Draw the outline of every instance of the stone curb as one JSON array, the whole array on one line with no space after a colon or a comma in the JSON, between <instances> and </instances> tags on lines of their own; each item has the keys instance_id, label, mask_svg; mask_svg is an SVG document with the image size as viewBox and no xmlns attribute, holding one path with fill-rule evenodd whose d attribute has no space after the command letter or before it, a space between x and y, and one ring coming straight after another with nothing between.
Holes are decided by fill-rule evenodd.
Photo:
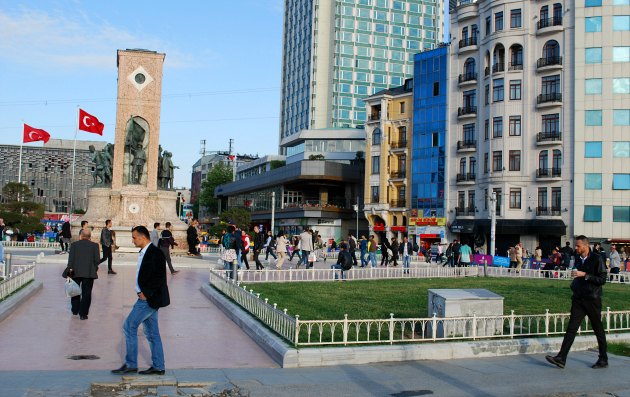
<instances>
[{"instance_id":1,"label":"stone curb","mask_svg":"<svg viewBox=\"0 0 630 397\"><path fill-rule=\"evenodd\" d=\"M0 303L0 322L4 320L14 312L21 304L25 302L33 296L43 288L43 281L35 279L16 293L12 295Z\"/></svg>"},{"instance_id":2,"label":"stone curb","mask_svg":"<svg viewBox=\"0 0 630 397\"><path fill-rule=\"evenodd\" d=\"M431 342L388 345L325 348L306 348L296 349L290 346L282 339L259 322L247 312L224 296L207 283L201 287L202 293L215 304L283 368L310 367L365 364L387 362L480 358L525 354L557 353L562 343L562 337L532 338L451 342ZM571 350L582 351L597 347L595 335L577 336ZM607 342L618 341L630 342L630 333L607 335Z\"/></svg>"}]
</instances>

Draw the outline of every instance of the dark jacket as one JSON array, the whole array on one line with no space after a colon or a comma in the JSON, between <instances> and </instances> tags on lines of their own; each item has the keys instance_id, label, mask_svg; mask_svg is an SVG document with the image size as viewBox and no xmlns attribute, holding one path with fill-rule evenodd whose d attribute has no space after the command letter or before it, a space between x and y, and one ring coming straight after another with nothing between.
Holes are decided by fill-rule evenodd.
<instances>
[{"instance_id":1,"label":"dark jacket","mask_svg":"<svg viewBox=\"0 0 630 397\"><path fill-rule=\"evenodd\" d=\"M68 268L73 269L72 278L89 278L94 279L98 278L97 273L98 266L100 261L99 245L89 240L80 240L71 244L68 259Z\"/></svg>"},{"instance_id":2,"label":"dark jacket","mask_svg":"<svg viewBox=\"0 0 630 397\"><path fill-rule=\"evenodd\" d=\"M161 236L159 241L160 247L167 247L172 248L176 245L177 245L171 232L167 229L166 229L162 231Z\"/></svg>"},{"instance_id":3,"label":"dark jacket","mask_svg":"<svg viewBox=\"0 0 630 397\"><path fill-rule=\"evenodd\" d=\"M72 237L71 232L71 227L70 222L67 221L63 223L61 232L61 236L64 238L70 238Z\"/></svg>"},{"instance_id":4,"label":"dark jacket","mask_svg":"<svg viewBox=\"0 0 630 397\"><path fill-rule=\"evenodd\" d=\"M571 284L571 288L574 298L589 299L600 299L602 295L602 287L605 283L607 278L607 269L600 255L597 254L590 250L588 256L584 262L578 257L575 263L577 270L587 273L586 276L574 279Z\"/></svg>"},{"instance_id":5,"label":"dark jacket","mask_svg":"<svg viewBox=\"0 0 630 397\"><path fill-rule=\"evenodd\" d=\"M253 247L254 251L261 251L263 247L264 243L264 237L265 239L264 233L260 232L258 233L254 233L253 240Z\"/></svg>"},{"instance_id":6,"label":"dark jacket","mask_svg":"<svg viewBox=\"0 0 630 397\"><path fill-rule=\"evenodd\" d=\"M196 245L199 243L197 230L194 226L190 225L187 230L187 241L189 245Z\"/></svg>"},{"instance_id":7,"label":"dark jacket","mask_svg":"<svg viewBox=\"0 0 630 397\"><path fill-rule=\"evenodd\" d=\"M411 256L413 255L413 243L410 241L407 242L408 255ZM399 254L403 256L405 243L404 242L400 244L399 249Z\"/></svg>"},{"instance_id":8,"label":"dark jacket","mask_svg":"<svg viewBox=\"0 0 630 397\"><path fill-rule=\"evenodd\" d=\"M146 298L149 306L156 309L170 305L170 298L167 285L166 268L166 262L165 257L161 250L152 244L149 244L142 261L138 275L138 286Z\"/></svg>"},{"instance_id":9,"label":"dark jacket","mask_svg":"<svg viewBox=\"0 0 630 397\"><path fill-rule=\"evenodd\" d=\"M107 228L103 228L101 232L100 239L100 244L106 247L111 247L111 246L113 242L111 230Z\"/></svg>"}]
</instances>

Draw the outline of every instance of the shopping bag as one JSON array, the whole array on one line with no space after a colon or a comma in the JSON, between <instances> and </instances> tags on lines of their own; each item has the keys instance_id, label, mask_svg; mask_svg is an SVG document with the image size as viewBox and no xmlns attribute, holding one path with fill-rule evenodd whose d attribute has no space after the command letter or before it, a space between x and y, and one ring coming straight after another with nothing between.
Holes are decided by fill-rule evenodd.
<instances>
[{"instance_id":1,"label":"shopping bag","mask_svg":"<svg viewBox=\"0 0 630 397\"><path fill-rule=\"evenodd\" d=\"M72 278L68 277L64 285L66 296L70 298L81 295L81 289L80 285L75 282Z\"/></svg>"}]
</instances>

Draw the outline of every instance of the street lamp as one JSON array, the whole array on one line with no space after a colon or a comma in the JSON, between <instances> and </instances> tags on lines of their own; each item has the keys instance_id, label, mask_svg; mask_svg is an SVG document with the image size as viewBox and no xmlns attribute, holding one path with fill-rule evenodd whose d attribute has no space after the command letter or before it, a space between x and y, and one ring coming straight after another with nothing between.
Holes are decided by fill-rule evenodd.
<instances>
[{"instance_id":1,"label":"street lamp","mask_svg":"<svg viewBox=\"0 0 630 397\"><path fill-rule=\"evenodd\" d=\"M358 240L359 234L358 228L359 218L359 198L357 195L357 204L353 205L353 208L356 212L356 236Z\"/></svg>"}]
</instances>

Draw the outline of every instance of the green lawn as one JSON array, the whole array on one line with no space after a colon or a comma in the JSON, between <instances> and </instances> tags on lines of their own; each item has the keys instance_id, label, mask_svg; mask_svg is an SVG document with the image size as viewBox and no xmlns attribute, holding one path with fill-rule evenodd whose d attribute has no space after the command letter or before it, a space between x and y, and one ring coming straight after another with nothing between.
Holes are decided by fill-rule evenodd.
<instances>
[{"instance_id":1,"label":"green lawn","mask_svg":"<svg viewBox=\"0 0 630 397\"><path fill-rule=\"evenodd\" d=\"M397 318L428 317L427 308L428 289L453 288L480 288L487 289L504 297L504 313L509 314L511 309L517 314L543 314L547 308L552 313L569 312L571 292L568 281L533 279L485 278L466 278L446 279L433 279L380 280L368 281L268 283L248 285L248 290L253 289L255 293L260 293L262 299L268 298L270 304L277 303L279 309L287 308L290 315L299 315L301 320L342 319L345 313L351 319L388 318L391 312ZM605 284L604 289L603 308L610 306L611 310L630 310L629 286L617 284Z\"/></svg>"},{"instance_id":2,"label":"green lawn","mask_svg":"<svg viewBox=\"0 0 630 397\"><path fill-rule=\"evenodd\" d=\"M608 352L611 354L622 356L630 357L630 344L626 343L614 342L609 342L608 345Z\"/></svg>"}]
</instances>

